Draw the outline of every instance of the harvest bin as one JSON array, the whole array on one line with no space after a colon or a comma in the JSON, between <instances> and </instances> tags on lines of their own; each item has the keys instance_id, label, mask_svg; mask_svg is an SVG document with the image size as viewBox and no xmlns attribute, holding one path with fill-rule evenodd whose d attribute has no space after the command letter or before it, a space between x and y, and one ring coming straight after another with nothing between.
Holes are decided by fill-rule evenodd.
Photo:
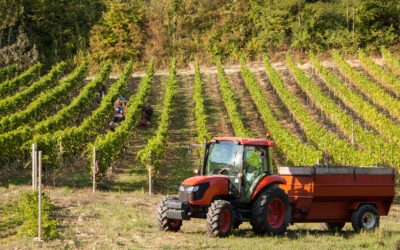
<instances>
[{"instance_id":1,"label":"harvest bin","mask_svg":"<svg viewBox=\"0 0 400 250\"><path fill-rule=\"evenodd\" d=\"M350 222L353 212L364 204L369 204L376 207L380 215L387 215L394 198L395 190L395 175L396 173L394 168L362 167L349 166L331 167L312 166L312 167L297 167L280 167L279 172L280 176L284 177L287 183L278 185L288 194L293 209L291 223L302 222Z\"/></svg>"}]
</instances>

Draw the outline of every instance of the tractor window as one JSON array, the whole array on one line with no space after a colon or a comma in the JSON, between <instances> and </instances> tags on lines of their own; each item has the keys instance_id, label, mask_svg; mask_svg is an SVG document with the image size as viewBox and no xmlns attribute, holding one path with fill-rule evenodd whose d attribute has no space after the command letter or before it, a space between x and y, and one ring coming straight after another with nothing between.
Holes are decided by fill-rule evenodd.
<instances>
[{"instance_id":1,"label":"tractor window","mask_svg":"<svg viewBox=\"0 0 400 250\"><path fill-rule=\"evenodd\" d=\"M209 154L206 167L206 174L214 174L231 175L236 174L240 172L242 153L242 146L230 141L220 141L222 142L212 144L209 150Z\"/></svg>"}]
</instances>

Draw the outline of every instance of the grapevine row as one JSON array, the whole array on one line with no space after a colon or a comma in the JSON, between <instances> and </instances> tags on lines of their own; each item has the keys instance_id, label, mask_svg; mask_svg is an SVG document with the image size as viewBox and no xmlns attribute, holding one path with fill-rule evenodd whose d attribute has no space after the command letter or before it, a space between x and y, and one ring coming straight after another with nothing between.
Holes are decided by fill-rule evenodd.
<instances>
[{"instance_id":1,"label":"grapevine row","mask_svg":"<svg viewBox=\"0 0 400 250\"><path fill-rule=\"evenodd\" d=\"M10 66L2 68L0 68L0 83L4 81L12 79L15 76L17 72L17 66L15 65L10 65Z\"/></svg>"},{"instance_id":2,"label":"grapevine row","mask_svg":"<svg viewBox=\"0 0 400 250\"><path fill-rule=\"evenodd\" d=\"M37 79L39 76L42 65L41 63L37 63L31 67L23 73L10 80L4 82L0 84L0 98L3 98L7 96L12 95L18 91L20 87L27 86L31 81Z\"/></svg>"},{"instance_id":3,"label":"grapevine row","mask_svg":"<svg viewBox=\"0 0 400 250\"><path fill-rule=\"evenodd\" d=\"M400 145L400 127L395 124L389 119L384 115L379 112L374 106L364 101L363 97L359 94L351 90L334 74L330 72L325 68L321 64L319 60L310 52L310 59L314 67L318 73L321 78L325 80L330 90L334 92L336 96L340 98L347 106L351 108L369 125L377 130L381 136L383 136L387 141L397 143L395 144Z\"/></svg>"},{"instance_id":4,"label":"grapevine row","mask_svg":"<svg viewBox=\"0 0 400 250\"><path fill-rule=\"evenodd\" d=\"M129 141L134 134L142 116L143 109L150 94L154 76L154 63L151 61L145 76L142 80L136 94L130 98L127 104L127 108L126 119L122 122L120 126L116 128L114 132L110 131L107 134L97 137L95 142L89 146L90 153L89 157L90 161L94 158L92 147L96 147L96 161L97 159L100 174L104 174L111 165L123 148Z\"/></svg>"},{"instance_id":5,"label":"grapevine row","mask_svg":"<svg viewBox=\"0 0 400 250\"><path fill-rule=\"evenodd\" d=\"M87 62L83 62L67 79L62 81L60 85L47 92L42 93L39 98L34 101L24 110L7 116L0 120L0 133L4 133L16 129L25 124L32 124L35 122L39 121L48 114L48 112L53 111L55 105L61 103L69 97L71 92L72 91L82 84L83 80L87 73Z\"/></svg>"},{"instance_id":6,"label":"grapevine row","mask_svg":"<svg viewBox=\"0 0 400 250\"><path fill-rule=\"evenodd\" d=\"M361 63L368 73L371 75L382 84L385 88L390 90L394 93L395 93L397 97L400 97L400 82L395 76L395 75L382 69L380 66L373 62L371 58L370 58L361 50L358 51L358 56L360 60Z\"/></svg>"},{"instance_id":7,"label":"grapevine row","mask_svg":"<svg viewBox=\"0 0 400 250\"><path fill-rule=\"evenodd\" d=\"M347 165L357 164L358 165L375 165L377 158L370 154L356 150L350 145L333 134L328 132L326 129L314 122L307 111L302 106L299 102L289 91L284 85L283 81L275 70L271 66L267 55L264 55L264 61L268 76L271 78L271 84L288 110L291 112L293 116L302 127L307 137L317 145L322 150L331 155L335 163Z\"/></svg>"},{"instance_id":8,"label":"grapevine row","mask_svg":"<svg viewBox=\"0 0 400 250\"><path fill-rule=\"evenodd\" d=\"M383 47L381 47L381 52L384 59L385 63L391 70L396 76L400 75L400 60L393 55L390 51Z\"/></svg>"},{"instance_id":9,"label":"grapevine row","mask_svg":"<svg viewBox=\"0 0 400 250\"><path fill-rule=\"evenodd\" d=\"M57 153L62 153L63 159L68 159L82 153L87 146L88 143L94 140L101 130L104 124L111 119L113 112L113 104L119 95L120 96L127 91L128 80L131 78L133 62L131 60L120 75L119 80L111 85L107 94L103 97L101 102L97 109L93 111L91 115L84 120L80 126L74 126L67 129L35 136L32 141L37 143L39 148L49 156L49 161L54 163L57 158Z\"/></svg>"},{"instance_id":10,"label":"grapevine row","mask_svg":"<svg viewBox=\"0 0 400 250\"><path fill-rule=\"evenodd\" d=\"M100 72L94 80L89 83L80 91L79 95L72 100L69 106L66 107L59 111L56 115L52 116L47 119L42 121L35 125L34 130L35 133L42 133L51 132L56 130L60 130L63 126L72 121L93 104L95 100L96 96L96 92L103 86L105 86L106 82L111 70L111 62L105 63Z\"/></svg>"},{"instance_id":11,"label":"grapevine row","mask_svg":"<svg viewBox=\"0 0 400 250\"><path fill-rule=\"evenodd\" d=\"M353 122L352 118L345 113L310 80L301 69L296 66L291 56L287 55L286 59L289 69L296 79L299 86L322 112L324 112L326 117L339 128L341 132L349 138L353 137L354 142L360 145L365 150L382 158L383 161L388 164L399 166L400 162L400 152L397 148L397 145L393 143L387 143L381 138L375 136L369 131L363 129L359 123Z\"/></svg>"},{"instance_id":12,"label":"grapevine row","mask_svg":"<svg viewBox=\"0 0 400 250\"><path fill-rule=\"evenodd\" d=\"M318 160L322 159L322 152L317 150L315 147L308 145L304 145L299 138L292 135L291 132L284 128L273 114L273 111L266 101L265 95L260 87L251 71L246 67L245 62L241 59L241 72L248 90L252 99L256 105L258 110L262 116L266 127L274 136L274 138L277 143L278 150L284 154L286 158L291 164L298 165L310 165L315 164ZM270 77L271 81L278 81L276 74L271 74Z\"/></svg>"},{"instance_id":13,"label":"grapevine row","mask_svg":"<svg viewBox=\"0 0 400 250\"><path fill-rule=\"evenodd\" d=\"M163 111L161 116L161 120L156 131L156 135L149 139L145 147L138 152L137 157L144 164L149 164L149 159L150 153L151 151L151 160L153 165L152 176L156 174L161 166L162 161L166 152L170 133L169 132L169 128L171 121L171 115L173 111L174 99L176 92L176 64L175 60L172 60L171 65L169 76L166 86L164 101L163 106Z\"/></svg>"},{"instance_id":14,"label":"grapevine row","mask_svg":"<svg viewBox=\"0 0 400 250\"><path fill-rule=\"evenodd\" d=\"M242 137L249 138L253 137L252 133L246 129L243 124L242 119L238 110L236 101L234 99L234 94L230 86L227 78L224 71L220 58L217 58L216 62L218 71L218 77L220 84L220 90L222 97L224 103L235 133L236 137Z\"/></svg>"},{"instance_id":15,"label":"grapevine row","mask_svg":"<svg viewBox=\"0 0 400 250\"><path fill-rule=\"evenodd\" d=\"M400 101L399 101L391 96L375 83L371 81L365 76L351 67L339 54L336 50L332 53L336 65L342 74L347 77L350 81L376 105L382 108L387 110L393 117L400 119Z\"/></svg>"},{"instance_id":16,"label":"grapevine row","mask_svg":"<svg viewBox=\"0 0 400 250\"><path fill-rule=\"evenodd\" d=\"M197 139L200 144L206 143L204 137L209 138L210 138L210 135L207 129L207 117L205 113L204 100L202 92L204 84L205 83L201 80L199 67L198 62L196 59L195 64L195 76L194 83L193 98L195 103L195 107L194 111L196 119L196 129Z\"/></svg>"},{"instance_id":17,"label":"grapevine row","mask_svg":"<svg viewBox=\"0 0 400 250\"><path fill-rule=\"evenodd\" d=\"M4 99L0 100L0 115L4 116L11 113L21 109L31 102L33 98L44 90L54 85L64 72L66 69L66 63L62 62L53 67L50 72L39 80L30 85L29 87L20 92L12 96L7 97Z\"/></svg>"},{"instance_id":18,"label":"grapevine row","mask_svg":"<svg viewBox=\"0 0 400 250\"><path fill-rule=\"evenodd\" d=\"M48 118L37 124L32 128L26 125L21 126L16 129L0 135L0 141L4 145L0 146L0 151L4 146L13 145L10 149L15 151L10 151L6 149L0 152L3 160L7 159L12 160L17 155L25 149L23 147L25 143L30 142L34 135L39 134L51 133L57 130L61 130L67 123L71 121L81 113L85 111L94 100L96 96L95 93L104 84L107 79L111 69L111 63L106 63L97 77L92 81L88 83L76 98L72 101L70 105L60 111L55 115ZM7 151L7 156L3 153Z\"/></svg>"}]
</instances>

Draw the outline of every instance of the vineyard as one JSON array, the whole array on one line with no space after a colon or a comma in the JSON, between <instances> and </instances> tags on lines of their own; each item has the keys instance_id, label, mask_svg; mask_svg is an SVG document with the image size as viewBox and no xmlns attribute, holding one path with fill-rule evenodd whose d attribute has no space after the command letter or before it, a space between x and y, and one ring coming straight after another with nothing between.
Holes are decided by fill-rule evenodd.
<instances>
[{"instance_id":1,"label":"vineyard","mask_svg":"<svg viewBox=\"0 0 400 250\"><path fill-rule=\"evenodd\" d=\"M15 242L22 223L21 218L14 219L5 212L7 199L16 197L16 193L7 191L27 188L29 183L31 149L34 142L43 153L45 191L60 209L57 213L60 218L62 238L49 243L48 247L68 246L73 248L106 247L174 247L174 240L185 240L184 232L190 232L191 240L183 241L186 247L218 247L247 246L239 242L242 236L247 239L251 233L249 227L234 233L233 241L206 241L196 234L205 230L191 222L191 226L164 242L155 225L155 207L161 195L175 193L181 181L192 175L192 170L199 164L201 151L187 153L188 143L205 143L204 137L229 136L263 138L268 131L278 146L272 150L274 165L308 166L318 163L335 165L390 166L400 171L400 60L387 49L381 48L382 60L373 59L361 50L357 54L357 63L347 61L345 56L332 51L333 62L322 62L312 53L308 54L308 63L302 65L289 53L284 62L273 63L266 53L260 62L250 62L240 57L240 65L224 66L220 58L215 58L215 68L201 68L196 60L192 70L177 70L175 61L171 60L169 72L157 72L153 61L148 62L145 73L136 72L130 60L116 79L111 77L111 62L104 62L95 77L88 79L88 62L83 61L70 72L64 61L44 72L40 63L34 65L26 71L18 73L15 66L0 69L0 177L0 243L10 247L32 247L28 241ZM349 234L345 229L346 243L357 248L363 246L373 248L385 241L384 247L394 248L397 239L394 232L400 230L393 217L398 220L400 200L396 197L393 214L381 222L383 229L370 236ZM121 95L128 100L125 120L115 130L111 130L109 124L112 119L114 102ZM281 247L299 247L291 240L297 237L309 237L307 229L321 234L313 225L298 229L292 227L283 243L273 237L268 244L286 244ZM119 230L115 242L109 239L100 244L92 243L102 237L89 227L90 222L101 228L98 219L110 216L109 227L100 232L112 239ZM321 238L315 237L311 239L321 245L342 244L343 235L324 234ZM95 197L88 192L94 159L98 167L97 180L101 192ZM142 109L149 102L155 109L149 127L141 127ZM147 189L148 167L151 162L155 194L149 198L143 193ZM97 92L102 88L107 89L100 101ZM255 238L257 246L265 246L262 238ZM139 233L132 238L131 228L136 228ZM10 223L2 223L3 218Z\"/></svg>"}]
</instances>

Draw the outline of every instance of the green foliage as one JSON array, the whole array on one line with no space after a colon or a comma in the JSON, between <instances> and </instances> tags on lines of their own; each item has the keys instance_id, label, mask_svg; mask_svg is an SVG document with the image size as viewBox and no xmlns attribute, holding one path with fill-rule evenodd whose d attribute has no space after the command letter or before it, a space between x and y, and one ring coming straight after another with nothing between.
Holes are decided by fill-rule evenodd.
<instances>
[{"instance_id":1,"label":"green foliage","mask_svg":"<svg viewBox=\"0 0 400 250\"><path fill-rule=\"evenodd\" d=\"M220 88L222 99L224 103L230 120L236 136L239 137L250 138L254 136L250 131L245 128L243 124L242 119L238 110L236 102L234 98L235 95L230 87L228 80L226 77L224 70L221 63L221 59L218 57L216 61L217 66L218 70L218 76L220 84Z\"/></svg>"},{"instance_id":2,"label":"green foliage","mask_svg":"<svg viewBox=\"0 0 400 250\"><path fill-rule=\"evenodd\" d=\"M6 238L11 235L15 235L19 237L23 236L38 237L38 191L29 191L20 193L17 199L0 204L0 238ZM59 235L56 228L58 221L52 219L55 209L54 205L50 202L49 197L42 193L42 238L47 241L58 237Z\"/></svg>"},{"instance_id":3,"label":"green foliage","mask_svg":"<svg viewBox=\"0 0 400 250\"><path fill-rule=\"evenodd\" d=\"M371 44L374 48L378 48L383 45L388 46L397 43L399 39L398 33L399 27L398 21L400 16L400 13L398 8L399 4L398 1L380 0L362 0L357 9L357 15L358 21L357 23L358 35L364 46Z\"/></svg>"},{"instance_id":4,"label":"green foliage","mask_svg":"<svg viewBox=\"0 0 400 250\"><path fill-rule=\"evenodd\" d=\"M16 75L17 71L17 65L10 65L10 66L2 68L0 68L0 83L4 81L12 79Z\"/></svg>"},{"instance_id":5,"label":"green foliage","mask_svg":"<svg viewBox=\"0 0 400 250\"><path fill-rule=\"evenodd\" d=\"M150 151L151 152L152 170L152 175L155 176L162 165L162 161L164 158L165 153L167 149L169 136L169 128L171 121L171 115L173 111L174 99L176 92L176 64L175 60L172 60L170 69L169 78L166 84L165 96L164 99L163 110L156 134L156 135L149 139L145 147L138 152L137 157L144 164L149 164Z\"/></svg>"},{"instance_id":6,"label":"green foliage","mask_svg":"<svg viewBox=\"0 0 400 250\"><path fill-rule=\"evenodd\" d=\"M375 155L384 163L394 166L400 166L400 153L396 144L392 143L388 143L381 138L377 137L368 130L364 130L358 122L353 121L351 117L344 112L309 79L302 70L297 67L289 54L286 59L289 68L291 72L295 77L299 86L307 95L312 101L325 115L347 138L354 140L354 143L360 145L363 150Z\"/></svg>"},{"instance_id":7,"label":"green foliage","mask_svg":"<svg viewBox=\"0 0 400 250\"><path fill-rule=\"evenodd\" d=\"M34 97L44 90L48 88L53 86L62 75L66 69L66 63L62 62L53 67L49 73L37 81L33 83L28 87L22 91L12 96L10 96L0 100L0 115L6 115L21 109L31 102Z\"/></svg>"},{"instance_id":8,"label":"green foliage","mask_svg":"<svg viewBox=\"0 0 400 250\"><path fill-rule=\"evenodd\" d=\"M21 200L17 202L19 218L24 222L18 231L18 235L23 236L29 236L34 237L38 235L38 206L39 202L38 195L38 191L32 192L23 192L21 196ZM59 235L56 228L57 226L57 221L51 218L52 214L54 210L54 205L50 203L49 199L43 192L42 197L42 238L46 240L56 239Z\"/></svg>"},{"instance_id":9,"label":"green foliage","mask_svg":"<svg viewBox=\"0 0 400 250\"><path fill-rule=\"evenodd\" d=\"M74 126L63 130L59 130L53 133L40 134L35 136L31 142L37 142L39 148L46 153L47 158L46 161L53 166L57 166L58 162L58 153L62 153L63 159L70 159L77 155L81 155L89 142L93 141L100 132L106 122L109 121L113 113L113 105L118 96L120 96L127 91L127 86L128 82L131 78L133 62L131 60L121 73L118 81L112 84L108 91L108 93L103 97L101 102L97 109L93 111L91 115L84 120L80 126ZM62 146L62 152L59 152L59 146L60 142Z\"/></svg>"},{"instance_id":10,"label":"green foliage","mask_svg":"<svg viewBox=\"0 0 400 250\"><path fill-rule=\"evenodd\" d=\"M42 66L39 62L26 71L18 76L10 80L4 82L0 84L0 98L3 98L7 96L12 95L18 91L21 87L28 86L30 82L36 79L40 76L40 70Z\"/></svg>"},{"instance_id":11,"label":"green foliage","mask_svg":"<svg viewBox=\"0 0 400 250\"><path fill-rule=\"evenodd\" d=\"M382 69L381 67L373 62L371 58L370 58L365 54L363 50L359 50L358 52L358 56L360 60L361 63L366 71L381 83L385 88L390 90L398 96L396 97L400 97L400 82L396 77L395 75Z\"/></svg>"},{"instance_id":12,"label":"green foliage","mask_svg":"<svg viewBox=\"0 0 400 250\"><path fill-rule=\"evenodd\" d=\"M381 52L384 59L385 63L391 70L396 76L400 75L400 60L395 56L388 50L384 47L382 45L381 50Z\"/></svg>"},{"instance_id":13,"label":"green foliage","mask_svg":"<svg viewBox=\"0 0 400 250\"><path fill-rule=\"evenodd\" d=\"M196 129L197 139L198 143L203 144L205 143L204 135L206 138L210 138L210 135L207 129L207 116L205 113L204 100L202 91L204 86L204 82L201 79L199 65L197 59L195 62L195 78L193 92L193 98L195 103L195 107L193 111L195 115L196 119Z\"/></svg>"},{"instance_id":14,"label":"green foliage","mask_svg":"<svg viewBox=\"0 0 400 250\"><path fill-rule=\"evenodd\" d=\"M96 96L97 91L103 87L106 83L111 70L111 62L106 62L101 70L95 79L87 84L80 92L78 96L73 99L69 105L58 112L54 115L36 124L34 128L35 133L41 133L41 134L54 131L59 130L66 125L69 124L78 118L80 114L84 113L91 105L93 105L97 95Z\"/></svg>"},{"instance_id":15,"label":"green foliage","mask_svg":"<svg viewBox=\"0 0 400 250\"><path fill-rule=\"evenodd\" d=\"M310 59L314 67L318 73L321 78L324 79L327 84L329 89L344 102L347 106L351 108L370 126L376 129L377 132L382 136L389 142L393 142L400 146L400 126L393 123L393 121L388 118L377 110L374 105L370 104L364 100L362 95L355 92L349 89L339 78L339 77L332 73L322 66L319 60L310 52Z\"/></svg>"},{"instance_id":16,"label":"green foliage","mask_svg":"<svg viewBox=\"0 0 400 250\"><path fill-rule=\"evenodd\" d=\"M364 94L376 105L386 110L395 118L400 119L400 101L390 95L383 89L374 82L369 79L368 77L363 75L359 72L351 67L340 55L337 51L333 51L333 56L336 65L342 74L347 77L354 86L355 86Z\"/></svg>"},{"instance_id":17,"label":"green foliage","mask_svg":"<svg viewBox=\"0 0 400 250\"><path fill-rule=\"evenodd\" d=\"M131 97L127 104L127 112L124 120L119 127L115 128L114 132L110 131L104 135L98 136L94 144L90 144L88 148L90 162L92 162L94 156L93 153L93 147L96 147L96 159L98 162L99 172L100 176L105 174L106 171L117 158L122 149L129 141L133 135L143 115L143 108L149 95L150 95L153 82L154 72L154 64L152 60L148 65L148 69L145 76L142 80L137 93Z\"/></svg>"},{"instance_id":18,"label":"green foliage","mask_svg":"<svg viewBox=\"0 0 400 250\"><path fill-rule=\"evenodd\" d=\"M368 166L375 165L379 160L376 156L359 151L354 148L345 141L340 139L337 135L331 133L326 129L315 122L313 120L310 116L309 112L305 110L295 96L290 93L283 83L283 81L275 70L270 64L268 56L265 54L263 58L268 76L274 75L274 77L270 77L271 80L271 84L284 104L297 122L302 128L308 139L313 142L322 150L329 154L333 159L336 164L351 165L359 165Z\"/></svg>"},{"instance_id":19,"label":"green foliage","mask_svg":"<svg viewBox=\"0 0 400 250\"><path fill-rule=\"evenodd\" d=\"M175 58L178 64L192 62L195 56L204 62L216 56L238 58L241 53L251 57L259 55L269 50L284 50L291 48L302 50L325 51L334 48L346 51L354 51L359 48L377 48L381 45L387 46L398 44L400 26L398 21L400 14L398 1L363 0L359 1L307 1L289 0L279 1L275 0L255 1L237 0L233 1L223 0L160 0L156 1L122 0L79 0L61 1L43 0L19 1L1 0L1 6L7 6L0 10L0 33L0 48L2 47L1 38L11 34L11 43L15 38L16 25L20 25L27 34L30 42L36 45L43 61L50 65L59 60L87 57L93 62L100 63L108 59L117 64L133 59L135 63L151 58L157 58L156 65L161 64L166 66L171 58Z\"/></svg>"},{"instance_id":20,"label":"green foliage","mask_svg":"<svg viewBox=\"0 0 400 250\"><path fill-rule=\"evenodd\" d=\"M107 0L105 2L107 10L103 15L100 23L92 27L90 42L91 50L91 56L97 63L106 60L110 60L119 62L133 59L137 63L142 57L143 45L145 36L143 20L144 12L144 5L143 1Z\"/></svg>"},{"instance_id":21,"label":"green foliage","mask_svg":"<svg viewBox=\"0 0 400 250\"><path fill-rule=\"evenodd\" d=\"M278 151L284 155L290 164L303 166L306 165L312 165L322 158L322 152L310 145L303 144L300 139L292 135L290 131L284 129L273 113L273 111L267 102L265 94L260 87L251 71L246 67L244 59L241 57L241 73L251 97L257 107L258 111L262 115L265 125L274 137L274 139L277 143ZM271 81L279 81L278 74L271 74L270 77Z\"/></svg>"},{"instance_id":22,"label":"green foliage","mask_svg":"<svg viewBox=\"0 0 400 250\"><path fill-rule=\"evenodd\" d=\"M0 121L0 133L4 133L18 128L20 126L27 124L32 124L38 121L47 116L49 112L52 112L57 104L61 103L67 99L72 91L82 84L82 82L85 77L87 73L87 62L83 62L67 79L60 82L59 86L56 87L47 92L42 93L36 100L30 103L28 107L24 110L10 115L2 118Z\"/></svg>"},{"instance_id":23,"label":"green foliage","mask_svg":"<svg viewBox=\"0 0 400 250\"><path fill-rule=\"evenodd\" d=\"M96 93L99 88L105 84L109 75L111 68L111 63L105 63L103 68L95 79L87 84L82 90L79 95L72 100L71 104L58 112L54 115L38 123L32 128L26 125L19 128L0 135L0 154L2 157L2 161L10 160L24 152L24 150L29 150L30 145L24 145L32 140L33 136L42 134L51 133L55 131L60 130L75 120L91 106L96 98Z\"/></svg>"},{"instance_id":24,"label":"green foliage","mask_svg":"<svg viewBox=\"0 0 400 250\"><path fill-rule=\"evenodd\" d=\"M23 28L29 36L31 43L37 45L42 60L51 65L61 59L73 59L75 55L84 56L87 52L89 44L89 33L94 24L100 19L104 6L103 0L74 0L64 1L42 0L31 0L29 1L23 1L24 12L21 18L23 22Z\"/></svg>"}]
</instances>

